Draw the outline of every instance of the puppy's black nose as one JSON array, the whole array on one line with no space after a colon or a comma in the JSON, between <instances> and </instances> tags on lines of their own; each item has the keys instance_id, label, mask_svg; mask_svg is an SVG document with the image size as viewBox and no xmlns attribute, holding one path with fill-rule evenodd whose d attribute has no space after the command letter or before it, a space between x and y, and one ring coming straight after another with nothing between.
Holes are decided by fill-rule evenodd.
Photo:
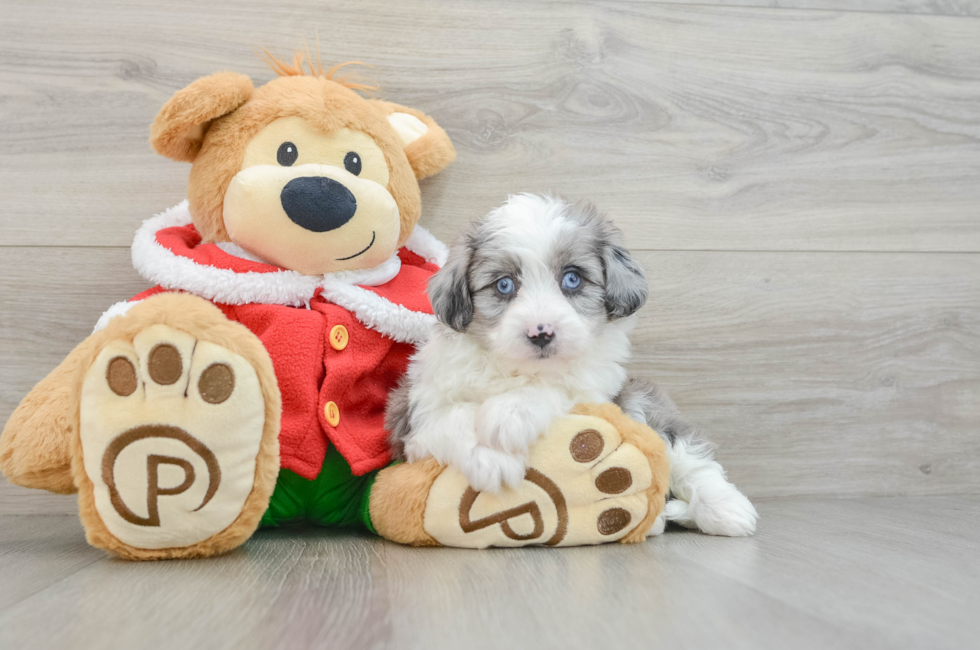
<instances>
[{"instance_id":1,"label":"puppy's black nose","mask_svg":"<svg viewBox=\"0 0 980 650\"><path fill-rule=\"evenodd\" d=\"M554 335L539 334L535 336L529 337L530 342L534 345L542 349L549 345L554 337Z\"/></svg>"},{"instance_id":2,"label":"puppy's black nose","mask_svg":"<svg viewBox=\"0 0 980 650\"><path fill-rule=\"evenodd\" d=\"M357 207L354 195L341 183L326 177L300 177L289 181L284 187L281 193L281 203L289 219L303 228L315 232L324 232L339 228L349 221L354 216Z\"/></svg>"},{"instance_id":3,"label":"puppy's black nose","mask_svg":"<svg viewBox=\"0 0 980 650\"><path fill-rule=\"evenodd\" d=\"M536 328L529 328L527 334L529 341L534 345L543 349L554 339L555 335L554 328L549 324L538 324Z\"/></svg>"}]
</instances>

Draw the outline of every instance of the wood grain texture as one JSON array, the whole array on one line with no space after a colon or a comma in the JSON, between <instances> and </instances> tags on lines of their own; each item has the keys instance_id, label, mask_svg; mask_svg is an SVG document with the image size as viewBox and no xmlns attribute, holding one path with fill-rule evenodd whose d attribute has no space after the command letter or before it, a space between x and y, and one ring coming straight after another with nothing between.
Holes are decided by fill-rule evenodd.
<instances>
[{"instance_id":1,"label":"wood grain texture","mask_svg":"<svg viewBox=\"0 0 980 650\"><path fill-rule=\"evenodd\" d=\"M0 514L9 515L41 514L48 515L78 515L77 497L73 495L59 495L40 490L29 489L11 484L0 474Z\"/></svg>"},{"instance_id":2,"label":"wood grain texture","mask_svg":"<svg viewBox=\"0 0 980 650\"><path fill-rule=\"evenodd\" d=\"M464 221L498 205L509 192L551 190L595 200L623 223L635 247L657 249L979 251L980 231L980 20L934 16L671 5L636 2L454 2L451 7L375 0L311 3L214 2L92 2L6 1L0 31L0 179L2 243L13 245L126 245L139 221L183 198L187 167L152 156L146 141L148 124L168 96L200 75L231 68L265 81L270 75L253 51L260 45L289 50L321 30L325 60L369 60L385 97L429 111L446 127L459 149L459 160L449 171L424 184L425 212L437 235L449 238Z\"/></svg>"},{"instance_id":3,"label":"wood grain texture","mask_svg":"<svg viewBox=\"0 0 980 650\"><path fill-rule=\"evenodd\" d=\"M241 550L217 559L134 564L92 556L74 519L66 517L0 516L0 574L5 588L0 605L0 647L50 648L140 647L223 648L527 648L574 647L784 648L970 648L980 630L975 615L980 589L980 499L962 496L879 499L785 499L760 501L761 527L754 539L722 539L676 530L638 545L555 549L464 550L408 548L360 535L317 529L261 530Z\"/></svg>"},{"instance_id":4,"label":"wood grain texture","mask_svg":"<svg viewBox=\"0 0 980 650\"><path fill-rule=\"evenodd\" d=\"M78 517L62 516L13 516L0 506L0 565L0 611L28 598L92 563L105 559L105 553L86 544L83 529Z\"/></svg>"},{"instance_id":5,"label":"wood grain texture","mask_svg":"<svg viewBox=\"0 0 980 650\"><path fill-rule=\"evenodd\" d=\"M639 255L649 272L652 295L634 335L634 373L661 381L688 416L721 446L718 455L735 482L754 496L817 494L931 494L980 490L980 310L980 257L974 255L654 252Z\"/></svg>"},{"instance_id":6,"label":"wood grain texture","mask_svg":"<svg viewBox=\"0 0 980 650\"><path fill-rule=\"evenodd\" d=\"M669 0L669 4L769 8L864 12L958 16L980 16L980 4L974 0Z\"/></svg>"},{"instance_id":7,"label":"wood grain texture","mask_svg":"<svg viewBox=\"0 0 980 650\"><path fill-rule=\"evenodd\" d=\"M980 439L975 435L980 409L980 256L927 254L645 252L637 254L649 273L652 294L635 331L633 373L662 382L689 417L720 444L719 457L736 483L753 497L811 494L880 495L980 492ZM107 304L129 297L145 286L129 268L126 249L69 249L17 248L8 250L11 269L30 269L32 281L17 276L0 279L0 298L6 306L0 339L0 420L5 420L21 397L81 340ZM0 487L0 499L32 494L38 507L48 504L32 491ZM71 269L72 285L90 289L64 292L65 269Z\"/></svg>"}]
</instances>

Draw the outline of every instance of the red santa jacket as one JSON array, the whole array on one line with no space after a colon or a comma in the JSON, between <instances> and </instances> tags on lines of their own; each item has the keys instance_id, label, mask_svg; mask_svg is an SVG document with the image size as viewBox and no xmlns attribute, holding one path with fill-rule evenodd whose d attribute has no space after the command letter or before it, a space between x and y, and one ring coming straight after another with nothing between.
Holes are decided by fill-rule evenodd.
<instances>
[{"instance_id":1,"label":"red santa jacket","mask_svg":"<svg viewBox=\"0 0 980 650\"><path fill-rule=\"evenodd\" d=\"M206 298L218 306L229 318L245 325L263 342L272 360L283 399L280 441L281 466L311 480L318 475L329 444L333 443L358 476L391 462L384 419L387 396L406 369L409 357L426 337L435 321L425 290L428 278L444 263L447 252L444 245L418 226L406 246L379 268L311 277L261 262L231 243L204 244L191 222L186 202L145 222L137 232L132 249L134 268L156 286L108 310L99 321L96 330L143 298L163 291L179 290Z\"/></svg>"}]
</instances>

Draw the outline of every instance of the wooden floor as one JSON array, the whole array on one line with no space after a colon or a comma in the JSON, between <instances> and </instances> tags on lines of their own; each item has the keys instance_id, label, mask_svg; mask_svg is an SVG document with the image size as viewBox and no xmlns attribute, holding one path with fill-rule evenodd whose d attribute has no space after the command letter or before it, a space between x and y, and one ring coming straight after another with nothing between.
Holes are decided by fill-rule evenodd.
<instances>
[{"instance_id":1,"label":"wooden floor","mask_svg":"<svg viewBox=\"0 0 980 650\"><path fill-rule=\"evenodd\" d=\"M762 526L757 538L722 539L676 530L637 546L479 551L407 548L363 535L312 529L261 532L236 553L219 559L135 564L109 559L87 546L76 518L68 516L0 515L0 648L292 648L447 648L582 648L765 649L976 648L980 624L980 496L839 499L798 498L760 501Z\"/></svg>"},{"instance_id":2,"label":"wooden floor","mask_svg":"<svg viewBox=\"0 0 980 650\"><path fill-rule=\"evenodd\" d=\"M249 74L259 85L273 76L255 54L262 46L283 53L319 36L324 62L367 60L382 97L426 111L447 129L460 156L449 170L423 183L423 224L445 240L514 191L559 192L571 199L592 198L620 224L651 277L651 298L636 330L634 372L660 380L689 417L715 440L730 477L759 503L763 523L757 538L728 540L675 531L636 547L475 552L407 549L373 538L314 530L263 532L232 556L209 561L133 565L109 559L85 545L73 499L0 484L0 649L113 647L544 648L969 648L980 635L980 0L456 0L444 3L389 0L167 0L0 0L0 419L89 332L103 310L147 287L132 269L128 245L140 221L184 199L188 167L153 155L147 143L149 122L171 94L200 76L227 69Z\"/></svg>"}]
</instances>

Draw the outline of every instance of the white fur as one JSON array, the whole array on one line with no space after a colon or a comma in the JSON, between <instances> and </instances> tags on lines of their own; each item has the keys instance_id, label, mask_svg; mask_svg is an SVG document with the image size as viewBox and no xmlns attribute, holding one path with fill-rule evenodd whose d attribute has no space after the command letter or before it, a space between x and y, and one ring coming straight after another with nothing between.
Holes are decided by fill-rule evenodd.
<instances>
[{"instance_id":1,"label":"white fur","mask_svg":"<svg viewBox=\"0 0 980 650\"><path fill-rule=\"evenodd\" d=\"M417 254L428 262L440 267L444 266L448 255L448 249L444 243L439 240L427 230L419 226L416 226L405 245L407 249Z\"/></svg>"},{"instance_id":2,"label":"white fur","mask_svg":"<svg viewBox=\"0 0 980 650\"><path fill-rule=\"evenodd\" d=\"M122 301L111 305L99 318L93 330L93 333L104 329L108 324L110 320L116 317L123 316L134 306L142 301Z\"/></svg>"},{"instance_id":3,"label":"white fur","mask_svg":"<svg viewBox=\"0 0 980 650\"><path fill-rule=\"evenodd\" d=\"M586 318L579 314L563 295L546 261L555 236L570 225L559 215L564 204L557 200L518 196L487 217L498 221L500 228L494 232L507 242L507 251L522 258L520 289L484 347L476 338L438 323L431 339L414 355L409 371L412 434L405 440L405 452L410 462L432 455L441 462L458 467L476 490L499 491L503 485L517 486L523 479L528 448L554 421L580 402L607 402L626 381L624 364L630 357L629 333L635 325L635 316L613 321ZM527 331L540 323L548 323L557 334L544 359L527 340Z\"/></svg>"},{"instance_id":4,"label":"white fur","mask_svg":"<svg viewBox=\"0 0 980 650\"><path fill-rule=\"evenodd\" d=\"M688 528L694 528L713 535L734 536L747 536L755 532L758 515L750 501L729 481L723 468L718 462L712 459L710 451L688 443L684 438L678 438L673 445L668 447L671 464L671 491L676 498L667 503L666 518Z\"/></svg>"},{"instance_id":5,"label":"white fur","mask_svg":"<svg viewBox=\"0 0 980 650\"><path fill-rule=\"evenodd\" d=\"M594 341L596 346L587 354L566 359L554 357L541 361L538 369L529 373L530 362L504 359L491 354L465 333L459 333L440 323L429 340L414 357L408 371L411 391L413 433L406 441L405 452L410 462L432 455L440 462L457 466L478 490L499 491L502 484L516 486L523 480L527 449L554 419L566 414L578 402L607 402L626 378L626 372L622 365L630 355L628 333L634 323L632 317L606 324ZM488 455L487 450L501 452Z\"/></svg>"}]
</instances>

